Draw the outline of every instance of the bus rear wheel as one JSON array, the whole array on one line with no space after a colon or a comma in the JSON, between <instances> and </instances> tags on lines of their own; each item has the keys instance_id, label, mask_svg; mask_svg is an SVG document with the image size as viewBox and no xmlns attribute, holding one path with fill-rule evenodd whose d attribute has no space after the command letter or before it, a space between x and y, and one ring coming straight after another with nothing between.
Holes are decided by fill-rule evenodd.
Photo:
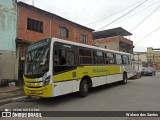
<instances>
[{"instance_id":1,"label":"bus rear wheel","mask_svg":"<svg viewBox=\"0 0 160 120\"><path fill-rule=\"evenodd\" d=\"M89 87L88 83L86 79L83 79L80 84L79 93L80 97L86 97L88 94Z\"/></svg>"},{"instance_id":2,"label":"bus rear wheel","mask_svg":"<svg viewBox=\"0 0 160 120\"><path fill-rule=\"evenodd\" d=\"M127 74L125 72L123 75L123 80L121 81L122 85L128 84L127 83Z\"/></svg>"}]
</instances>

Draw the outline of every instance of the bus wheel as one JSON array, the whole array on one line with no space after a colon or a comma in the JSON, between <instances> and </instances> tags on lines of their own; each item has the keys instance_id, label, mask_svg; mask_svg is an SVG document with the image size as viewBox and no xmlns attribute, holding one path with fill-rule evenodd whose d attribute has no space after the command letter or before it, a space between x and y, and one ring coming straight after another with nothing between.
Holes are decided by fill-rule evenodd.
<instances>
[{"instance_id":1,"label":"bus wheel","mask_svg":"<svg viewBox=\"0 0 160 120\"><path fill-rule=\"evenodd\" d=\"M123 75L123 79L121 83L124 85L127 84L127 74L125 72Z\"/></svg>"},{"instance_id":2,"label":"bus wheel","mask_svg":"<svg viewBox=\"0 0 160 120\"><path fill-rule=\"evenodd\" d=\"M88 94L89 87L86 79L83 79L80 84L80 86L79 93L80 97L86 97Z\"/></svg>"}]
</instances>

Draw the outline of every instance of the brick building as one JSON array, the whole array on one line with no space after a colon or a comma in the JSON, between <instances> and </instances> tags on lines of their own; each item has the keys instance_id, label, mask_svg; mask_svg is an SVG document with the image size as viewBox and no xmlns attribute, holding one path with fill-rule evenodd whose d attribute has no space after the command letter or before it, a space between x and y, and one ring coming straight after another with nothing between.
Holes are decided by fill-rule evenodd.
<instances>
[{"instance_id":1,"label":"brick building","mask_svg":"<svg viewBox=\"0 0 160 120\"><path fill-rule=\"evenodd\" d=\"M17 37L17 41L16 39L19 57L19 67L22 72L23 68L23 65L25 57L25 52L28 45L44 38L50 37L54 37L63 39L75 42L77 42L92 45L92 31L94 31L94 30L83 26L79 24L73 22L61 17L54 14L35 7L22 2L18 2L18 18Z\"/></svg>"},{"instance_id":2,"label":"brick building","mask_svg":"<svg viewBox=\"0 0 160 120\"><path fill-rule=\"evenodd\" d=\"M120 27L116 28L102 31L94 32L93 33L93 38L94 40L93 45L105 48L114 50L119 51L127 52L129 53L133 53L133 47L134 49L133 43L134 42L122 36L128 36L132 35L131 33L127 31Z\"/></svg>"}]
</instances>

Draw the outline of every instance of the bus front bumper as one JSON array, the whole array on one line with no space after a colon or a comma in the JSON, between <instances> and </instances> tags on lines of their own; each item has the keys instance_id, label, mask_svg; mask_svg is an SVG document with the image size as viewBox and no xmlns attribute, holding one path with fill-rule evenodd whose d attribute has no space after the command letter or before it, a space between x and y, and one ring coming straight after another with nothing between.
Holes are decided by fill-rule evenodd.
<instances>
[{"instance_id":1,"label":"bus front bumper","mask_svg":"<svg viewBox=\"0 0 160 120\"><path fill-rule=\"evenodd\" d=\"M53 97L52 92L52 84L48 84L47 86L38 88L34 87L36 88L31 87L33 88L25 86L24 85L24 89L25 95L32 96L44 97L45 98L49 97Z\"/></svg>"}]
</instances>

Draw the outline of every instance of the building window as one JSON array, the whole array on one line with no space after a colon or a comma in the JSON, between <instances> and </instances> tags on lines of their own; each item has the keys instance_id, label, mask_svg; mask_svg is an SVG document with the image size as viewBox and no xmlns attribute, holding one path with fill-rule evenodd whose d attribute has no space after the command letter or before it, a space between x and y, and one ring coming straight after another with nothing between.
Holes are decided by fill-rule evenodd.
<instances>
[{"instance_id":1,"label":"building window","mask_svg":"<svg viewBox=\"0 0 160 120\"><path fill-rule=\"evenodd\" d=\"M27 30L30 30L38 32L43 33L43 22L29 18L27 18Z\"/></svg>"},{"instance_id":2,"label":"building window","mask_svg":"<svg viewBox=\"0 0 160 120\"><path fill-rule=\"evenodd\" d=\"M69 33L68 35L69 32L67 31L69 30L63 27L59 27L59 36L62 37L68 38L69 37Z\"/></svg>"},{"instance_id":3,"label":"building window","mask_svg":"<svg viewBox=\"0 0 160 120\"><path fill-rule=\"evenodd\" d=\"M84 43L88 43L88 36L86 35L81 34L80 41Z\"/></svg>"}]
</instances>

